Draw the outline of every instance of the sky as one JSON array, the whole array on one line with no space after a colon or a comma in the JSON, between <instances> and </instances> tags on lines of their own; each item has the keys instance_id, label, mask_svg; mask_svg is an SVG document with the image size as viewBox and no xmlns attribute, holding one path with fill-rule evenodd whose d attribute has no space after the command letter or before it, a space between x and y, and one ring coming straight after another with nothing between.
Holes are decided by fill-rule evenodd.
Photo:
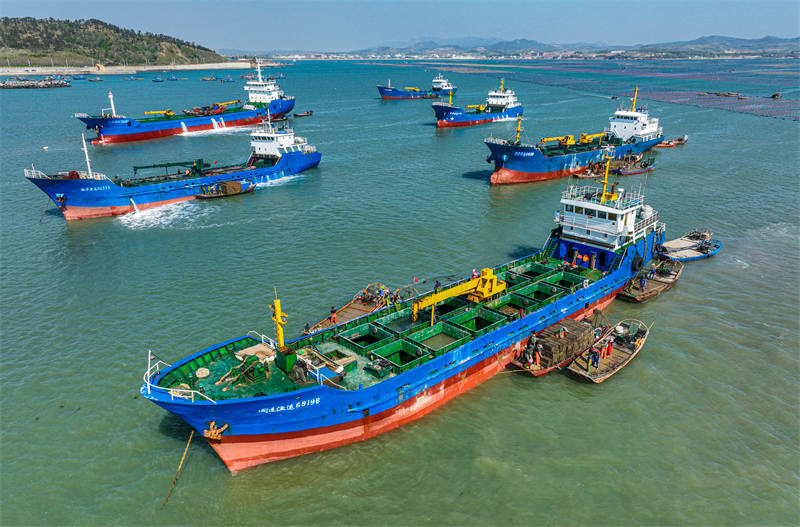
<instances>
[{"instance_id":1,"label":"sky","mask_svg":"<svg viewBox=\"0 0 800 527\"><path fill-rule=\"evenodd\" d=\"M389 0L225 0L0 0L0 16L69 19L96 18L126 28L165 34L200 44L213 49L339 51L363 49L391 42L444 38L477 37L509 40L524 38L549 43L603 42L609 44L630 45L690 40L707 35L721 35L745 38L760 38L764 36L795 37L800 36L800 0L766 0L735 1L727 0L460 0L395 1Z\"/></svg>"}]
</instances>

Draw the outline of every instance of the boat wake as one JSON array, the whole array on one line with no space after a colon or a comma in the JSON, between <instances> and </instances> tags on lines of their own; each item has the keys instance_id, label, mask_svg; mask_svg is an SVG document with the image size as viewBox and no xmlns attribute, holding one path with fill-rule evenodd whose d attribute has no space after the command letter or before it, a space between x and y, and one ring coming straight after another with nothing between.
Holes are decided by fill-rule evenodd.
<instances>
[{"instance_id":1,"label":"boat wake","mask_svg":"<svg viewBox=\"0 0 800 527\"><path fill-rule=\"evenodd\" d=\"M213 214L219 210L219 206L215 204L201 203L193 200L143 210L117 217L122 225L132 230L142 230L158 228L196 228L204 218Z\"/></svg>"},{"instance_id":2,"label":"boat wake","mask_svg":"<svg viewBox=\"0 0 800 527\"><path fill-rule=\"evenodd\" d=\"M274 187L289 183L305 177L306 174L300 173L274 180L255 184L256 190L260 190L265 188Z\"/></svg>"}]
</instances>

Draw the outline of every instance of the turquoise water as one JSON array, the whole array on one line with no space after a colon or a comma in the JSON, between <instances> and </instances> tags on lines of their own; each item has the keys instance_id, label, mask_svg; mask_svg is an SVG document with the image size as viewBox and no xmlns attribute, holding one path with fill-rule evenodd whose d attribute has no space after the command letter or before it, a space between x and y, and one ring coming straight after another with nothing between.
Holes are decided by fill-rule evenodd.
<instances>
[{"instance_id":1,"label":"turquoise water","mask_svg":"<svg viewBox=\"0 0 800 527\"><path fill-rule=\"evenodd\" d=\"M686 147L657 152L658 168L651 176L628 176L620 185L631 188L646 181L648 198L675 237L695 226L710 226L726 246L715 259L687 265L680 283L664 296L640 306L615 302L607 313L612 320L633 316L655 324L645 349L620 375L602 385L585 385L559 373L536 379L511 373L499 375L422 419L367 442L250 469L232 477L210 447L195 436L169 505L161 507L190 433L189 427L138 396L148 348L168 361L253 329L273 333L267 306L277 285L292 336L375 280L394 287L419 279L462 275L527 254L545 241L565 181L490 189L484 136L511 136L515 122L453 130L435 130L429 101L381 102L374 86L391 78L394 85L427 85L434 73L415 68L310 62L287 67L283 88L297 97L296 111L314 110L314 117L295 120L292 126L324 155L319 168L247 196L213 202L191 202L122 217L66 223L40 192L21 175L26 166L51 171L83 167L79 123L71 114L105 108L108 89L113 90L118 112L135 116L148 109L178 109L241 97L241 84L199 82L206 72L186 72L189 81L155 83L108 77L101 83L76 82L72 89L0 91L0 224L2 433L1 437L2 524L180 524L206 522L233 524L450 524L795 524L800 522L800 362L798 358L798 175L799 123L664 103L649 103L669 137L690 134ZM250 151L246 132L228 132L90 149L95 171L128 174L131 166L201 157L224 164L244 160ZM552 86L511 84L525 106L527 138L600 131L618 101ZM480 103L494 81L478 75L450 74L461 104ZM769 91L776 80L769 76L763 85L690 81L706 90ZM680 86L683 81L658 79L653 83ZM708 61L708 71L725 66Z\"/></svg>"}]
</instances>

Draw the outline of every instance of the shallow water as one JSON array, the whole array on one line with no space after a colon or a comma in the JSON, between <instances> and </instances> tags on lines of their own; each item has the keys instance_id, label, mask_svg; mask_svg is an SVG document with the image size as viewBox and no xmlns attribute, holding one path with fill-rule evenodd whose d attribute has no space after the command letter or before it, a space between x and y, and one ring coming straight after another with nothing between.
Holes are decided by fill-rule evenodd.
<instances>
[{"instance_id":1,"label":"shallow water","mask_svg":"<svg viewBox=\"0 0 800 527\"><path fill-rule=\"evenodd\" d=\"M189 427L138 396L148 348L168 361L254 329L272 335L268 306L276 286L294 336L372 281L430 289L435 277L460 276L528 254L546 240L565 180L500 188L489 187L484 136L511 136L513 121L462 129L435 130L429 101L379 101L375 85L390 77L398 85L425 85L435 73L424 69L309 62L287 67L283 88L298 99L295 111L315 110L313 117L296 120L292 126L324 155L319 168L244 196L212 203L189 202L116 218L65 223L41 193L21 176L25 166L50 171L82 167L81 124L70 115L106 107L109 88L121 113L140 116L144 110L187 107L240 97L242 84L200 83L207 72L187 72L183 82L76 82L72 89L0 91L0 263L2 420L0 462L2 524L180 524L202 522L269 525L306 524L798 524L800 376L798 313L798 122L664 103L649 103L668 137L691 136L685 147L657 152L658 168L651 175L626 177L621 185L630 189L646 182L648 199L675 237L695 227L710 226L725 246L715 259L688 264L679 283L668 293L641 306L615 302L608 310L609 319L635 317L655 324L644 351L620 374L602 385L587 385L560 373L533 380L529 375L500 374L424 418L369 441L248 470L232 477L211 449L195 436L169 505L161 507L189 435ZM554 86L507 82L526 106L526 138L599 131L619 101ZM223 164L244 161L249 151L247 132L225 132L90 149L95 171L128 174L131 166L203 157ZM480 103L495 80L452 73L459 105ZM691 80L693 89L772 93L772 76L761 82ZM725 64L697 61L710 77Z\"/></svg>"}]
</instances>

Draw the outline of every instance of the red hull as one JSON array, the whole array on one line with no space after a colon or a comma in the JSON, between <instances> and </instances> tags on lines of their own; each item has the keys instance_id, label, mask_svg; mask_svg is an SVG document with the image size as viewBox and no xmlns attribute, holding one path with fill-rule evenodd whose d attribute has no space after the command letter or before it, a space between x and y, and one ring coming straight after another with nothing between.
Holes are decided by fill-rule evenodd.
<instances>
[{"instance_id":1,"label":"red hull","mask_svg":"<svg viewBox=\"0 0 800 527\"><path fill-rule=\"evenodd\" d=\"M68 206L60 208L66 220L74 220L112 216L127 214L135 211L133 205L126 205L124 206L96 207L82 207ZM194 199L194 195L175 199L138 204L136 206L140 211L146 209L158 207L174 203L177 203Z\"/></svg>"},{"instance_id":2,"label":"red hull","mask_svg":"<svg viewBox=\"0 0 800 527\"><path fill-rule=\"evenodd\" d=\"M579 167L579 168L550 172L537 173L517 171L505 168L501 168L492 173L490 180L491 185L516 184L521 183L542 181L556 179L581 173L586 171L587 167Z\"/></svg>"},{"instance_id":3,"label":"red hull","mask_svg":"<svg viewBox=\"0 0 800 527\"><path fill-rule=\"evenodd\" d=\"M460 373L382 413L365 417L357 421L334 426L281 434L222 436L222 441L209 443L232 473L249 467L342 446L367 439L389 431L425 415L457 396L480 384L505 368L524 347L527 342L526 338ZM585 308L574 313L570 318L580 319L596 310L603 310L613 299L619 291L615 291Z\"/></svg>"},{"instance_id":4,"label":"red hull","mask_svg":"<svg viewBox=\"0 0 800 527\"><path fill-rule=\"evenodd\" d=\"M147 140L162 138L181 134L185 132L182 127L178 126L177 128L164 129L139 133L115 135L102 135L92 140L90 144L109 144ZM225 128L255 125L260 123L265 119L262 117L249 118L229 121L225 121ZM208 124L187 127L187 132L193 132L211 130L215 128L212 122ZM271 118L279 118L287 112L283 114L275 114Z\"/></svg>"},{"instance_id":5,"label":"red hull","mask_svg":"<svg viewBox=\"0 0 800 527\"><path fill-rule=\"evenodd\" d=\"M437 120L436 127L438 128L459 127L463 127L476 125L493 122L499 120L506 120L504 119L484 119L486 120L468 121L455 121Z\"/></svg>"}]
</instances>

